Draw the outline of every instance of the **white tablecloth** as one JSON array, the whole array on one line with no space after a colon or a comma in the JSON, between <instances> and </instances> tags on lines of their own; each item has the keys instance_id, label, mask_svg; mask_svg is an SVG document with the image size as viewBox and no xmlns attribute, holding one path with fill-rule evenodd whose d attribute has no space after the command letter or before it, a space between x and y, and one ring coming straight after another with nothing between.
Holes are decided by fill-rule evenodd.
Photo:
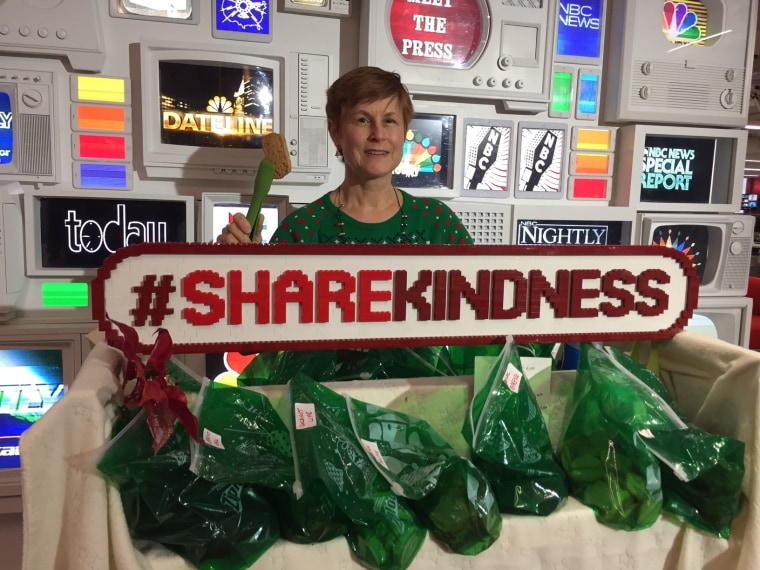
<instances>
[{"instance_id":1,"label":"white tablecloth","mask_svg":"<svg viewBox=\"0 0 760 570\"><path fill-rule=\"evenodd\" d=\"M747 445L744 490L747 499L727 541L692 529L663 515L652 528L634 532L616 531L597 523L591 510L573 500L547 518L505 516L501 538L489 549L474 557L450 554L428 538L410 568L415 569L571 569L612 568L617 570L658 569L758 570L760 562L760 519L757 465L752 459L757 456L760 354L686 331L661 344L659 351L663 377L685 413L700 427L743 440ZM111 400L118 389L114 375L122 354L100 343L90 353L70 391L44 417L25 433L21 440L24 516L24 569L129 570L179 570L193 567L177 556L157 546L132 544L117 490L94 469L98 451L107 440L114 408ZM319 545L298 545L279 540L253 567L257 569L326 568L337 570L363 567L353 559L343 538Z\"/></svg>"}]
</instances>

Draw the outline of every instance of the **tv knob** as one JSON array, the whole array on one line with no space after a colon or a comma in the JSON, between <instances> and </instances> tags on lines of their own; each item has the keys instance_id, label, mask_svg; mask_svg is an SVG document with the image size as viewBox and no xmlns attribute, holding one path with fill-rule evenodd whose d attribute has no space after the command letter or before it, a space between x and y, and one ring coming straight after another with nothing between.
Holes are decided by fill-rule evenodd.
<instances>
[{"instance_id":1,"label":"tv knob","mask_svg":"<svg viewBox=\"0 0 760 570\"><path fill-rule=\"evenodd\" d=\"M505 88L510 88L512 85L512 80L508 78L507 78L502 81L502 86Z\"/></svg>"},{"instance_id":2,"label":"tv knob","mask_svg":"<svg viewBox=\"0 0 760 570\"><path fill-rule=\"evenodd\" d=\"M731 243L729 248L731 253L734 255L738 255L742 253L743 248L741 243L737 241Z\"/></svg>"},{"instance_id":3,"label":"tv knob","mask_svg":"<svg viewBox=\"0 0 760 570\"><path fill-rule=\"evenodd\" d=\"M480 86L481 85L483 81L482 77L478 76L477 76L473 78L473 85L478 86Z\"/></svg>"},{"instance_id":4,"label":"tv knob","mask_svg":"<svg viewBox=\"0 0 760 570\"><path fill-rule=\"evenodd\" d=\"M732 90L728 89L722 92L720 96L720 102L723 108L728 109L732 109L735 105L735 96Z\"/></svg>"},{"instance_id":5,"label":"tv knob","mask_svg":"<svg viewBox=\"0 0 760 570\"><path fill-rule=\"evenodd\" d=\"M2 24L4 25L0 25L0 35L7 35L9 32L10 34L10 29L8 25Z\"/></svg>"},{"instance_id":6,"label":"tv knob","mask_svg":"<svg viewBox=\"0 0 760 570\"><path fill-rule=\"evenodd\" d=\"M639 90L639 94L640 98L645 100L649 98L650 94L650 90L648 86L644 86Z\"/></svg>"},{"instance_id":7,"label":"tv knob","mask_svg":"<svg viewBox=\"0 0 760 570\"><path fill-rule=\"evenodd\" d=\"M497 84L497 80L494 78L492 77L487 80L487 84L489 87L493 87Z\"/></svg>"},{"instance_id":8,"label":"tv knob","mask_svg":"<svg viewBox=\"0 0 760 570\"><path fill-rule=\"evenodd\" d=\"M647 61L641 65L641 71L643 75L650 75L652 71L652 66L651 62Z\"/></svg>"},{"instance_id":9,"label":"tv knob","mask_svg":"<svg viewBox=\"0 0 760 570\"><path fill-rule=\"evenodd\" d=\"M517 89L521 89L524 88L525 84L524 80L520 79L519 79L515 82L515 86Z\"/></svg>"},{"instance_id":10,"label":"tv knob","mask_svg":"<svg viewBox=\"0 0 760 570\"><path fill-rule=\"evenodd\" d=\"M745 225L742 221L737 221L732 224L732 232L734 235L738 235L742 233L744 229Z\"/></svg>"},{"instance_id":11,"label":"tv knob","mask_svg":"<svg viewBox=\"0 0 760 570\"><path fill-rule=\"evenodd\" d=\"M729 82L734 82L735 80L735 71L734 69L730 69L726 71L725 76L726 80Z\"/></svg>"},{"instance_id":12,"label":"tv knob","mask_svg":"<svg viewBox=\"0 0 760 570\"><path fill-rule=\"evenodd\" d=\"M512 56L506 55L499 58L497 64L500 69L505 70L512 66L513 62L513 61L511 57Z\"/></svg>"},{"instance_id":13,"label":"tv knob","mask_svg":"<svg viewBox=\"0 0 760 570\"><path fill-rule=\"evenodd\" d=\"M21 94L21 100L26 107L31 108L37 108L42 104L43 100L43 96L38 90L34 89L28 89Z\"/></svg>"}]
</instances>

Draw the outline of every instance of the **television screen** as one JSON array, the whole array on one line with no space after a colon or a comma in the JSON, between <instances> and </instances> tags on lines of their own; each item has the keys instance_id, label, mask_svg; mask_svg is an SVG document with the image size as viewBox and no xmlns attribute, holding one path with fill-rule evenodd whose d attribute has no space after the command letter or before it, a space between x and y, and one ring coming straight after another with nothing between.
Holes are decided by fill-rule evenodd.
<instances>
[{"instance_id":1,"label":"television screen","mask_svg":"<svg viewBox=\"0 0 760 570\"><path fill-rule=\"evenodd\" d=\"M603 0L560 0L557 28L557 39L555 61L562 62L598 62L601 54L603 27L602 11L603 7Z\"/></svg>"},{"instance_id":2,"label":"television screen","mask_svg":"<svg viewBox=\"0 0 760 570\"><path fill-rule=\"evenodd\" d=\"M696 224L675 224L659 225L654 228L652 239L652 245L674 248L684 253L693 264L700 282L704 280L710 252L710 226Z\"/></svg>"},{"instance_id":3,"label":"television screen","mask_svg":"<svg viewBox=\"0 0 760 570\"><path fill-rule=\"evenodd\" d=\"M518 219L516 245L621 245L629 243L630 224L620 220L603 221L563 220Z\"/></svg>"},{"instance_id":4,"label":"television screen","mask_svg":"<svg viewBox=\"0 0 760 570\"><path fill-rule=\"evenodd\" d=\"M226 225L232 222L234 215L237 213L247 214L250 204L242 203L218 203L213 206L212 216L213 218L213 236L218 236ZM262 243L267 244L270 240L273 234L280 222L280 213L277 206L264 204L261 210L264 220L262 230Z\"/></svg>"},{"instance_id":5,"label":"television screen","mask_svg":"<svg viewBox=\"0 0 760 570\"><path fill-rule=\"evenodd\" d=\"M64 369L62 351L58 349L0 349L0 469L20 468L20 457L18 449L20 436L64 395Z\"/></svg>"},{"instance_id":6,"label":"television screen","mask_svg":"<svg viewBox=\"0 0 760 570\"><path fill-rule=\"evenodd\" d=\"M187 225L193 219L187 220L187 204L185 200L114 199L54 196L41 196L39 200L38 222L35 227L39 234L39 251L41 267L58 269L77 268L98 268L107 256L126 245L147 242L188 242Z\"/></svg>"},{"instance_id":7,"label":"television screen","mask_svg":"<svg viewBox=\"0 0 760 570\"><path fill-rule=\"evenodd\" d=\"M0 88L0 165L5 165L13 163L14 157L14 141L13 118L13 111L11 95L9 92Z\"/></svg>"},{"instance_id":8,"label":"television screen","mask_svg":"<svg viewBox=\"0 0 760 570\"><path fill-rule=\"evenodd\" d=\"M452 173L450 167L452 161L454 129L454 115L447 115L417 113L412 120L407 131L400 164L394 171L391 184L404 188L431 189L452 188Z\"/></svg>"},{"instance_id":9,"label":"television screen","mask_svg":"<svg viewBox=\"0 0 760 570\"><path fill-rule=\"evenodd\" d=\"M541 125L521 125L519 132L519 173L518 192L537 195L542 193L553 194L555 198L561 196L563 175L563 162L566 131L564 127Z\"/></svg>"},{"instance_id":10,"label":"television screen","mask_svg":"<svg viewBox=\"0 0 760 570\"><path fill-rule=\"evenodd\" d=\"M650 134L646 135L641 178L641 202L705 204L710 203L715 155L716 141L710 138L691 138Z\"/></svg>"},{"instance_id":11,"label":"television screen","mask_svg":"<svg viewBox=\"0 0 760 570\"><path fill-rule=\"evenodd\" d=\"M465 135L465 143L462 193L471 195L494 196L508 197L509 185L509 178L512 173L510 162L513 126L511 122L501 121L466 120L464 125Z\"/></svg>"},{"instance_id":12,"label":"television screen","mask_svg":"<svg viewBox=\"0 0 760 570\"><path fill-rule=\"evenodd\" d=\"M263 135L273 132L275 108L273 69L258 66L241 64L217 65L161 60L158 64L160 98L161 122L152 128L160 128L161 143L197 147L211 147L253 149L261 148Z\"/></svg>"}]
</instances>

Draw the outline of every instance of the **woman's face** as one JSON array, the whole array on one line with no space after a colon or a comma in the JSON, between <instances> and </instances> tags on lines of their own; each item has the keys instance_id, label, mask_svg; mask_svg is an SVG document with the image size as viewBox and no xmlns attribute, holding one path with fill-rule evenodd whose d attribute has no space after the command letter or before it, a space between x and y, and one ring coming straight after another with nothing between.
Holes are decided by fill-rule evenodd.
<instances>
[{"instance_id":1,"label":"woman's face","mask_svg":"<svg viewBox=\"0 0 760 570\"><path fill-rule=\"evenodd\" d=\"M397 96L377 101L362 102L349 109L344 109L339 124L330 123L329 128L332 139L336 146L342 150L347 178L353 178L350 182L362 182L373 179L388 177L400 162L406 134L401 110Z\"/></svg>"}]
</instances>

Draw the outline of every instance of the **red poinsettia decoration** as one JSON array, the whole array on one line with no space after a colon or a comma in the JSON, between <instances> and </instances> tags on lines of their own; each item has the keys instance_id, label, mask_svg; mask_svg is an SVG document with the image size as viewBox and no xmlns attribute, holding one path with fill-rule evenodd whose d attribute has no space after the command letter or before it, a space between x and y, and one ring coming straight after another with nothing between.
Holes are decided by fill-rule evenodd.
<instances>
[{"instance_id":1,"label":"red poinsettia decoration","mask_svg":"<svg viewBox=\"0 0 760 570\"><path fill-rule=\"evenodd\" d=\"M148 424L153 437L153 449L156 454L173 433L175 419L179 419L190 436L198 442L198 420L189 410L185 393L167 378L167 363L172 353L172 339L167 329L159 328L156 332L156 340L149 356L145 362L138 354L139 338L137 333L132 327L109 318L110 322L117 326L122 335L109 338L109 345L122 351L126 359L122 377L122 391L126 404L138 404L147 412ZM130 389L129 385L132 381L136 382Z\"/></svg>"}]
</instances>

